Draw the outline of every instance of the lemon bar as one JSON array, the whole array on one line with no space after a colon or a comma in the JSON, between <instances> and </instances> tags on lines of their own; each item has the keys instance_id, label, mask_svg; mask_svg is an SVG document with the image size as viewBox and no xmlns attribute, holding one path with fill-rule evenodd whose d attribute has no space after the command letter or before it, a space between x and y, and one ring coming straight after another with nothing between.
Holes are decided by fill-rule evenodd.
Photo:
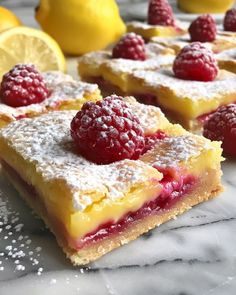
<instances>
[{"instance_id":1,"label":"lemon bar","mask_svg":"<svg viewBox=\"0 0 236 295\"><path fill-rule=\"evenodd\" d=\"M236 48L234 48L227 50L223 51L216 55L216 58L218 62L219 68L232 72L236 74Z\"/></svg>"},{"instance_id":2,"label":"lemon bar","mask_svg":"<svg viewBox=\"0 0 236 295\"><path fill-rule=\"evenodd\" d=\"M170 124L158 107L140 104L129 96L125 100L134 113L138 116L146 137L161 134L152 149L146 152L137 160L124 160L105 165L97 165L83 158L76 150L70 134L70 124L77 111L56 111L32 118L27 118L13 122L0 131L0 148L2 169L23 198L42 218L56 237L57 241L74 265L86 264L97 259L106 253L136 238L140 235L190 209L191 207L214 197L222 190L220 161L222 160L220 142L212 142L200 136L194 135L186 131L181 126Z\"/></svg>"},{"instance_id":3,"label":"lemon bar","mask_svg":"<svg viewBox=\"0 0 236 295\"><path fill-rule=\"evenodd\" d=\"M142 36L144 39L149 40L152 38L157 36L162 37L170 37L182 35L186 33L187 29L186 25L181 23L180 22L173 26L153 25L143 22L137 21L127 22L127 31L129 32L133 32Z\"/></svg>"},{"instance_id":4,"label":"lemon bar","mask_svg":"<svg viewBox=\"0 0 236 295\"><path fill-rule=\"evenodd\" d=\"M88 82L97 83L100 87L103 93L103 94L120 93L124 93L129 92L129 80L135 70L139 69L154 70L171 65L173 62L175 57L175 53L173 49L170 49L158 44L153 43L145 44L145 51L147 57L145 61L135 60L131 60L120 58L112 58L111 52L107 51L98 51L89 53L79 58L78 63L78 71L80 76L83 80Z\"/></svg>"},{"instance_id":5,"label":"lemon bar","mask_svg":"<svg viewBox=\"0 0 236 295\"><path fill-rule=\"evenodd\" d=\"M90 82L95 82L99 84L101 90L104 95L109 95L115 92L121 95L133 95L141 102L159 106L170 119L183 125L186 129L200 131L209 114L213 112L219 107L236 101L236 76L228 71L220 70L216 79L210 82L188 81L176 78L172 71L171 66L175 58L173 48L166 51L162 45L151 43L146 44L147 59L144 61L111 58L111 53L107 52L96 52L90 53L82 57L79 61L78 71L83 80Z\"/></svg>"},{"instance_id":6,"label":"lemon bar","mask_svg":"<svg viewBox=\"0 0 236 295\"><path fill-rule=\"evenodd\" d=\"M211 42L205 42L204 45L215 53L217 53L221 52L225 50L231 49L236 47L235 35L232 32L230 35L230 33L218 31L215 40ZM172 49L178 54L183 47L191 43L190 36L189 34L184 34L186 35L165 37L158 36L151 38L151 42L153 42Z\"/></svg>"},{"instance_id":7,"label":"lemon bar","mask_svg":"<svg viewBox=\"0 0 236 295\"><path fill-rule=\"evenodd\" d=\"M200 130L206 118L220 106L235 102L236 98L236 75L224 70L220 70L215 80L210 82L192 81L179 79L175 77L171 69L166 68L159 71L144 71L138 70L133 73L133 78L129 81L136 93L146 93L154 95L156 99L156 104L160 106L172 120L181 123L181 125L190 130Z\"/></svg>"},{"instance_id":8,"label":"lemon bar","mask_svg":"<svg viewBox=\"0 0 236 295\"><path fill-rule=\"evenodd\" d=\"M100 91L96 84L90 84L75 80L69 75L64 74L58 71L51 71L42 73L45 82L50 94L48 98L42 102L20 107L12 107L0 102L0 128L8 124L13 121L26 117L31 117L36 116L49 111L67 109L79 109L85 101L89 100L94 101L100 99Z\"/></svg>"}]
</instances>

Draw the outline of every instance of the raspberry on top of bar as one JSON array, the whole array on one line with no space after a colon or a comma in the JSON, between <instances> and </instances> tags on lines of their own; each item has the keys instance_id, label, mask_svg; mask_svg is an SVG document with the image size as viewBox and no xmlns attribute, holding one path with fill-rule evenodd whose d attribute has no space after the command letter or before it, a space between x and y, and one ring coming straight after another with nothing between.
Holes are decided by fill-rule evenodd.
<instances>
[{"instance_id":1,"label":"raspberry on top of bar","mask_svg":"<svg viewBox=\"0 0 236 295\"><path fill-rule=\"evenodd\" d=\"M39 73L34 65L20 64L12 68L13 69L4 75L0 87L0 127L7 125L9 122L26 117L32 117L46 112L51 110L70 109L80 109L83 103L87 100L98 100L100 97L100 92L97 85L88 84L80 81L76 81L70 76L58 71L54 71Z\"/></svg>"},{"instance_id":2,"label":"raspberry on top of bar","mask_svg":"<svg viewBox=\"0 0 236 295\"><path fill-rule=\"evenodd\" d=\"M175 59L172 69L167 67L158 71L150 70L135 70L130 79L130 91L138 93L148 93L156 96L156 103L163 108L171 118L181 123L185 127L193 130L201 128L203 117L216 110L219 106L228 104L235 101L236 93L236 76L229 72L218 69L216 58L210 50L205 47L202 43L194 42L189 45L184 47Z\"/></svg>"},{"instance_id":3,"label":"raspberry on top of bar","mask_svg":"<svg viewBox=\"0 0 236 295\"><path fill-rule=\"evenodd\" d=\"M219 142L214 142L199 136L191 134L178 125L170 124L158 107L142 105L130 97L124 99L113 96L101 102L85 104L80 112L70 111L53 112L34 118L14 122L0 131L0 147L3 170L23 197L47 223L65 252L74 264L85 264L130 241L154 227L182 213L197 204L214 197L221 189L220 176L221 149ZM116 150L118 156L122 151L122 159L117 158L106 164L99 156L99 164L88 160L88 155L81 149L86 142L89 149L95 137L94 152L99 154L100 145L104 146L103 153L109 155L108 150ZM143 152L133 159L133 150L140 147L141 141L144 145ZM128 148L128 154L124 155L123 150ZM131 136L139 133L139 139ZM84 139L82 147L79 141ZM118 106L122 109L119 113Z\"/></svg>"},{"instance_id":4,"label":"raspberry on top of bar","mask_svg":"<svg viewBox=\"0 0 236 295\"><path fill-rule=\"evenodd\" d=\"M129 78L135 70L140 70L145 69L156 70L162 67L165 67L173 63L175 56L174 51L154 43L143 44L142 47L137 41L141 37L133 33L129 33L122 38L114 48L113 52L105 51L98 51L89 53L79 58L78 65L78 70L79 74L84 81L95 82L99 84L102 90L107 86L103 84L103 81L108 82L117 87L124 92L129 91ZM137 57L141 56L143 58L136 58L131 56L133 55L125 52L137 52ZM127 48L123 48L125 44ZM122 46L119 45L121 41ZM115 48L115 54L113 53ZM118 46L119 52L117 49Z\"/></svg>"},{"instance_id":5,"label":"raspberry on top of bar","mask_svg":"<svg viewBox=\"0 0 236 295\"><path fill-rule=\"evenodd\" d=\"M146 39L149 39L155 36L161 36L165 37L172 36L182 35L187 32L185 26L176 20L171 7L167 0L150 0L149 3L148 9L147 22L133 21L127 23L127 32L134 32L141 35Z\"/></svg>"},{"instance_id":6,"label":"raspberry on top of bar","mask_svg":"<svg viewBox=\"0 0 236 295\"><path fill-rule=\"evenodd\" d=\"M185 46L193 42L202 42L210 49L215 53L218 53L228 49L235 48L236 44L235 39L235 33L217 30L216 22L212 16L208 14L203 14L194 19L190 25L188 29L188 34L182 35L181 36L163 37L159 36L151 38L151 41L170 48L174 49L177 54Z\"/></svg>"}]
</instances>

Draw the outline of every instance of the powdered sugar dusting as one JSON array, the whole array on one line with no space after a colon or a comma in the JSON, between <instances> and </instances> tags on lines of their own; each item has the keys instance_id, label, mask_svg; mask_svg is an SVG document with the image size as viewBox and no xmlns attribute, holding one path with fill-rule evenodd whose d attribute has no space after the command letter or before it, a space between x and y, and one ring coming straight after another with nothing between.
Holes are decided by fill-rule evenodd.
<instances>
[{"instance_id":1,"label":"powdered sugar dusting","mask_svg":"<svg viewBox=\"0 0 236 295\"><path fill-rule=\"evenodd\" d=\"M163 26L161 25L152 25L147 23L147 22L136 21L132 21L127 23L127 28L128 26L129 31L140 29L145 30L153 29L157 29L158 27L163 28ZM175 27L179 29L186 30L187 28L186 23L180 22L177 21L176 24L177 26ZM168 28L175 28L172 26L164 26Z\"/></svg>"},{"instance_id":2,"label":"powdered sugar dusting","mask_svg":"<svg viewBox=\"0 0 236 295\"><path fill-rule=\"evenodd\" d=\"M159 108L154 106L148 105L143 106L145 105L139 103L132 97L128 97L124 98L124 99L129 105L135 115L139 118L140 122L143 127L144 131L145 134L149 134L154 133L156 130L160 129L164 129L165 126L169 124L169 122Z\"/></svg>"},{"instance_id":3,"label":"powdered sugar dusting","mask_svg":"<svg viewBox=\"0 0 236 295\"><path fill-rule=\"evenodd\" d=\"M52 71L48 72L42 73L47 86L51 93L49 97L41 103L28 105L29 106L13 108L0 102L0 115L8 118L12 121L19 116L24 115L28 113L33 113L37 114L48 111L46 110L51 107L55 107L59 104L65 101L76 100L84 99L83 98L85 94L92 94L96 91L98 91L98 86L95 84L90 84L79 81L76 81L70 76L58 71Z\"/></svg>"},{"instance_id":4,"label":"powdered sugar dusting","mask_svg":"<svg viewBox=\"0 0 236 295\"><path fill-rule=\"evenodd\" d=\"M34 267L37 273L39 269L41 262L40 256L42 248L40 246L34 247L36 246L31 245L31 240L28 235L25 234L25 227L21 220L20 213L14 210L13 209L8 201L7 197L0 191L0 237L2 241L1 243L0 258L0 272L5 270L5 267L9 267L13 268L14 272L21 272L28 271L27 267L30 265ZM29 257L29 260L24 258Z\"/></svg>"},{"instance_id":5,"label":"powdered sugar dusting","mask_svg":"<svg viewBox=\"0 0 236 295\"><path fill-rule=\"evenodd\" d=\"M220 61L220 60L227 61L231 61L236 63L236 48L231 49L227 50L221 52L221 53L216 54L216 59Z\"/></svg>"},{"instance_id":6,"label":"powdered sugar dusting","mask_svg":"<svg viewBox=\"0 0 236 295\"><path fill-rule=\"evenodd\" d=\"M107 51L95 51L86 54L82 56L78 59L78 64L83 63L85 66L94 68L98 69L103 63L105 61L111 58L111 53Z\"/></svg>"},{"instance_id":7,"label":"powdered sugar dusting","mask_svg":"<svg viewBox=\"0 0 236 295\"><path fill-rule=\"evenodd\" d=\"M193 101L204 100L219 99L228 94L234 95L234 93L236 98L236 75L232 74L225 71L220 71L216 80L210 82L190 81L178 79L174 76L171 69L165 69L158 71L152 71L136 70L133 75L142 82L153 89L153 91L157 91L160 88L166 87L170 91L176 95L180 99L188 99Z\"/></svg>"},{"instance_id":8,"label":"powdered sugar dusting","mask_svg":"<svg viewBox=\"0 0 236 295\"><path fill-rule=\"evenodd\" d=\"M213 148L210 143L211 142L202 137L188 134L189 135L185 135L176 137L168 137L158 142L154 149L149 152L143 156L143 160L148 158L148 162L152 165L160 167L173 167L177 166L182 162L187 162L190 158L199 156L203 150L207 149L208 150Z\"/></svg>"},{"instance_id":9,"label":"powdered sugar dusting","mask_svg":"<svg viewBox=\"0 0 236 295\"><path fill-rule=\"evenodd\" d=\"M112 199L121 198L132 188L138 185L143 185L153 178L160 178L158 172L153 168L140 161L125 160L107 165L97 165L87 161L76 152L75 147L70 135L70 123L77 111L66 111L64 112L54 112L32 119L24 119L14 122L5 128L1 130L1 137L16 151L26 160L30 162L34 165L37 172L42 175L45 181L51 183L56 179L63 182L73 197L71 201L74 210L83 210L95 201L97 201L105 197Z\"/></svg>"},{"instance_id":10,"label":"powdered sugar dusting","mask_svg":"<svg viewBox=\"0 0 236 295\"><path fill-rule=\"evenodd\" d=\"M158 68L165 66L170 65L174 62L175 55L171 54L161 54L159 55L154 56L156 57L150 55L151 57L144 61L119 59L112 59L104 63L104 67L117 74L125 73L127 74L131 73L136 70L141 69L145 70L148 69L160 69Z\"/></svg>"},{"instance_id":11,"label":"powdered sugar dusting","mask_svg":"<svg viewBox=\"0 0 236 295\"><path fill-rule=\"evenodd\" d=\"M145 50L147 59L143 61L137 60L132 60L120 58L111 58L111 54L107 52L103 51L99 51L86 54L79 59L79 63L80 63L87 67L88 73L91 68L91 75L93 70L100 72L100 74L105 76L107 70L116 74L116 75L124 73L132 73L136 69L157 69L163 66L170 65L173 61L175 57L174 52L170 49L168 49L158 44L153 43L145 44Z\"/></svg>"}]
</instances>

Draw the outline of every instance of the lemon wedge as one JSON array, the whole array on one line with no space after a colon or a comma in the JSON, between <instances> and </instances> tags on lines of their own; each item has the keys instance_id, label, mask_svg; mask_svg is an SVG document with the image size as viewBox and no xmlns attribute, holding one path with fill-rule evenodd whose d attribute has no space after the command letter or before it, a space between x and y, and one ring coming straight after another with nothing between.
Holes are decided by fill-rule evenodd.
<instances>
[{"instance_id":1,"label":"lemon wedge","mask_svg":"<svg viewBox=\"0 0 236 295\"><path fill-rule=\"evenodd\" d=\"M66 65L65 58L59 46L54 39L53 39L47 34L39 30L34 29L21 26L23 27L17 27L4 31L0 33L0 81L4 73L8 72L13 66L19 63L32 63L41 71L55 70L66 71Z\"/></svg>"}]
</instances>

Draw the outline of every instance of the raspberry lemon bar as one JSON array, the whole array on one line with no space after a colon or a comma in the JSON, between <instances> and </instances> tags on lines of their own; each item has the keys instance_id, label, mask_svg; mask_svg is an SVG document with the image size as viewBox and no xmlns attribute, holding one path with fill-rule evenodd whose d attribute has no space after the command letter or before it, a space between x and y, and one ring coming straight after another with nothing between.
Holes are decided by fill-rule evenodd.
<instances>
[{"instance_id":1,"label":"raspberry lemon bar","mask_svg":"<svg viewBox=\"0 0 236 295\"><path fill-rule=\"evenodd\" d=\"M216 58L212 51L199 42L194 42L184 47L176 57L172 52L166 52L163 47L159 47L152 43L144 45L140 40L141 37L132 33L125 36L114 46L112 54L108 53L104 54L100 52L91 53L83 57L79 61L79 72L83 79L87 81L97 81L103 93L108 94L116 93L135 96L141 102L159 106L168 117L170 119L181 124L186 128L190 130L201 130L204 122L208 118L209 114L215 111L219 107L236 101L236 75L224 70L219 70L217 64Z\"/></svg>"},{"instance_id":2,"label":"raspberry lemon bar","mask_svg":"<svg viewBox=\"0 0 236 295\"><path fill-rule=\"evenodd\" d=\"M216 23L212 16L208 14L204 14L195 19L190 25L188 30L188 34L180 36L170 37L155 37L151 39L151 41L166 47L171 48L178 54L184 46L188 45L192 42L203 42L206 47L210 49L215 53L216 53L236 47L235 35L229 32L219 31L217 29Z\"/></svg>"},{"instance_id":3,"label":"raspberry lemon bar","mask_svg":"<svg viewBox=\"0 0 236 295\"><path fill-rule=\"evenodd\" d=\"M135 70L158 70L158 69L172 64L175 57L175 53L173 49L166 48L158 44L152 43L145 44L142 37L133 33L128 33L122 37L120 41L113 48L112 52L106 51L98 51L89 53L79 58L78 65L78 71L81 78L85 81L98 83L103 93L103 94L122 93L130 93L130 80Z\"/></svg>"},{"instance_id":4,"label":"raspberry lemon bar","mask_svg":"<svg viewBox=\"0 0 236 295\"><path fill-rule=\"evenodd\" d=\"M149 3L148 9L147 22L133 21L127 23L127 31L136 33L142 36L147 40L153 37L158 36L165 37L182 35L186 33L186 29L184 25L177 21L174 16L172 9L167 0L150 0Z\"/></svg>"},{"instance_id":5,"label":"raspberry lemon bar","mask_svg":"<svg viewBox=\"0 0 236 295\"><path fill-rule=\"evenodd\" d=\"M216 57L218 62L219 68L232 72L236 74L236 48L234 48L232 49L227 50L220 52L222 53L217 54Z\"/></svg>"},{"instance_id":6,"label":"raspberry lemon bar","mask_svg":"<svg viewBox=\"0 0 236 295\"><path fill-rule=\"evenodd\" d=\"M191 134L178 125L170 124L158 107L142 105L130 97L126 98L112 96L96 103L90 102L85 103L80 111L63 111L53 112L37 117L13 122L0 131L0 143L1 159L3 170L18 191L27 202L43 219L53 233L66 254L75 265L86 264L114 249L135 239L142 234L188 210L193 206L216 196L221 190L221 153L220 142L213 142L203 137Z\"/></svg>"},{"instance_id":7,"label":"raspberry lemon bar","mask_svg":"<svg viewBox=\"0 0 236 295\"><path fill-rule=\"evenodd\" d=\"M39 73L33 65L20 64L22 65L17 65L9 72L4 75L0 87L0 127L3 127L12 121L20 119L24 117L33 117L49 111L61 109L80 109L83 103L88 100L94 101L100 99L100 92L97 85L89 84L80 81L76 81L70 76L58 71L54 71Z\"/></svg>"}]
</instances>

